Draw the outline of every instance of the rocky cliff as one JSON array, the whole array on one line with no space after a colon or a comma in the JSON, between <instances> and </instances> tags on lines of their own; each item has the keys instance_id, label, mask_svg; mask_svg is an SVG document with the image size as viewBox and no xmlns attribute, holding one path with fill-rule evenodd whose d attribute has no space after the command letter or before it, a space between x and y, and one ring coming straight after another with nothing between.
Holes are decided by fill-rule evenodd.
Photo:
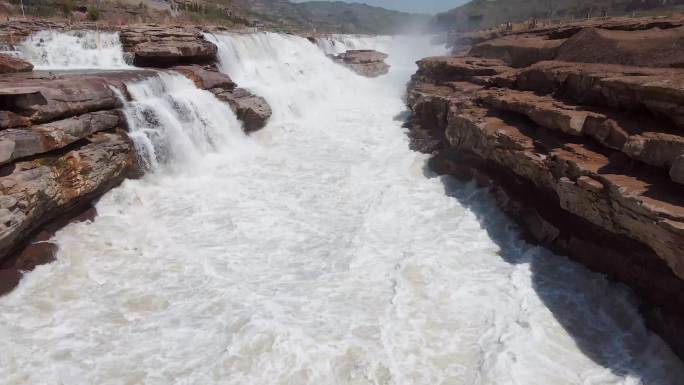
<instances>
[{"instance_id":1,"label":"rocky cliff","mask_svg":"<svg viewBox=\"0 0 684 385\"><path fill-rule=\"evenodd\" d=\"M163 69L131 69L112 71L32 71L32 65L16 58L0 54L0 294L12 289L19 281L22 272L53 259L56 249L49 241L53 232L71 221L93 217L92 203L102 194L121 183L125 178L138 176L140 172L133 144L128 136L121 97L130 99L125 84L157 76L159 71L173 71L187 76L200 88L210 91L228 104L243 122L246 133L264 127L271 114L270 108L264 99L240 88L226 75L219 72L215 66L217 47L204 39L197 28L162 28L155 26L135 26L120 30L122 45L131 55L136 65ZM13 22L0 25L0 43L17 44L20 36L27 36L43 27L45 23ZM55 29L64 28L59 24L51 24Z\"/></svg>"},{"instance_id":2,"label":"rocky cliff","mask_svg":"<svg viewBox=\"0 0 684 385\"><path fill-rule=\"evenodd\" d=\"M409 86L408 103L413 113L410 132L413 147L432 154L430 165L434 171L476 181L491 190L500 206L526 230L529 238L632 287L644 301L643 312L650 326L684 356L684 239L684 73L681 54L684 31L680 20L670 20L662 24L649 20L612 20L610 29L577 24L525 33L482 33L457 36L459 56L423 58Z\"/></svg>"},{"instance_id":3,"label":"rocky cliff","mask_svg":"<svg viewBox=\"0 0 684 385\"><path fill-rule=\"evenodd\" d=\"M534 20L579 20L588 18L610 16L633 16L664 15L684 9L684 0L598 0L592 1L580 0L473 0L465 4L448 11L435 15L431 22L433 28L444 31L452 30L469 31L493 27L510 22L514 23L527 22Z\"/></svg>"}]
</instances>

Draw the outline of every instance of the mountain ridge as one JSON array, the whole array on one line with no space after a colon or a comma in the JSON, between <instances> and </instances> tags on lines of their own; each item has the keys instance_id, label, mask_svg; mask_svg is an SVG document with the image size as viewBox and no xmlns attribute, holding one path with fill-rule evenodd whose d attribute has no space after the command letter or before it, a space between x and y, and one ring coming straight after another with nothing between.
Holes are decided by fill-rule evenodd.
<instances>
[{"instance_id":1,"label":"mountain ridge","mask_svg":"<svg viewBox=\"0 0 684 385\"><path fill-rule=\"evenodd\" d=\"M585 18L609 16L641 16L662 15L677 11L684 12L684 0L597 0L593 1L585 0L480 0L474 0L446 12L438 13L432 18L431 25L433 29L441 31L451 30L470 31L494 27L509 22L518 23L533 19L546 20L573 20Z\"/></svg>"}]
</instances>

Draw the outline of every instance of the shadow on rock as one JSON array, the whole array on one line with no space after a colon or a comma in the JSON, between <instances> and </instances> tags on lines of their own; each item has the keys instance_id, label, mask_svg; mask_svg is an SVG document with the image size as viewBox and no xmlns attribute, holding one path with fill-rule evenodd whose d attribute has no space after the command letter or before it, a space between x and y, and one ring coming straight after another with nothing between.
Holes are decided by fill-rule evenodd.
<instances>
[{"instance_id":1,"label":"shadow on rock","mask_svg":"<svg viewBox=\"0 0 684 385\"><path fill-rule=\"evenodd\" d=\"M663 341L647 329L638 310L639 305L630 290L623 285L612 282L605 277L544 248L527 243L520 228L504 213L498 208L494 199L486 189L477 187L474 182L462 182L450 176L439 176L426 168L424 172L427 178L439 178L445 188L445 194L458 200L461 205L475 214L482 227L499 247L501 258L512 265L529 264L533 288L537 295L584 354L599 365L609 369L618 376L639 378L644 385L677 385L684 377L684 367ZM664 383L661 377L664 372L669 374L669 381ZM657 357L668 358L661 361Z\"/></svg>"}]
</instances>

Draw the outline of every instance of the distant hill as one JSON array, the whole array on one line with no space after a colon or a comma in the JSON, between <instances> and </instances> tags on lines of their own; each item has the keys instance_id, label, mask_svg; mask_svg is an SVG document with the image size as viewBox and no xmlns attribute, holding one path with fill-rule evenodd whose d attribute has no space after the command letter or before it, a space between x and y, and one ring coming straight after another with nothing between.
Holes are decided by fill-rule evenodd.
<instances>
[{"instance_id":1,"label":"distant hill","mask_svg":"<svg viewBox=\"0 0 684 385\"><path fill-rule=\"evenodd\" d=\"M322 32L357 33L380 34L391 34L422 27L428 24L429 16L412 14L356 3L317 1L295 3L285 0L233 0L234 4L248 12L250 16L272 27L282 27L299 30L315 30Z\"/></svg>"},{"instance_id":2,"label":"distant hill","mask_svg":"<svg viewBox=\"0 0 684 385\"><path fill-rule=\"evenodd\" d=\"M624 16L633 14L638 16L664 14L674 11L684 11L684 0L474 0L464 5L443 13L437 14L432 20L432 26L438 30L453 30L468 31L496 26L508 22L520 22L534 18L543 19L577 19L589 17L612 16Z\"/></svg>"},{"instance_id":3,"label":"distant hill","mask_svg":"<svg viewBox=\"0 0 684 385\"><path fill-rule=\"evenodd\" d=\"M427 26L431 17L427 15L418 15L389 10L358 3L315 1L296 3L285 0L81 0L23 0L23 8L27 17L80 20L87 19L107 24L141 23L219 25L231 28L243 28L251 26L261 26L265 29L307 33L314 31L328 33L391 34ZM6 15L21 15L22 0L0 0L0 17Z\"/></svg>"}]
</instances>

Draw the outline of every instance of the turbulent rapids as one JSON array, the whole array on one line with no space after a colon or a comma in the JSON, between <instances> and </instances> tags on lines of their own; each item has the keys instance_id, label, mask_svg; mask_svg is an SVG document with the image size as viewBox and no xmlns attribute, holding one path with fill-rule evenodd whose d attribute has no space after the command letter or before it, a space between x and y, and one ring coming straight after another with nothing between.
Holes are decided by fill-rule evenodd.
<instances>
[{"instance_id":1,"label":"turbulent rapids","mask_svg":"<svg viewBox=\"0 0 684 385\"><path fill-rule=\"evenodd\" d=\"M124 107L134 141L150 172L140 180L129 180L99 200L95 221L70 225L56 234L60 249L57 261L27 274L16 290L0 299L0 384L208 384L595 385L678 385L684 376L684 368L662 341L646 329L629 291L566 259L521 241L516 230L480 189L426 172L427 156L410 151L402 126L406 114L402 96L416 59L442 52L425 38L341 38L317 46L300 37L271 34L206 36L220 47L221 68L242 86L264 95L274 110L266 129L244 137L233 113L213 96L177 74L127 85L133 100ZM370 81L325 57L348 48L374 48L390 54L391 74ZM45 62L77 66L56 57Z\"/></svg>"},{"instance_id":2,"label":"turbulent rapids","mask_svg":"<svg viewBox=\"0 0 684 385\"><path fill-rule=\"evenodd\" d=\"M93 68L106 69L127 68L118 34L109 32L80 31L68 33L62 33L50 31L42 31L31 36L20 45L19 52L22 56L30 60L37 69L86 69Z\"/></svg>"}]
</instances>

